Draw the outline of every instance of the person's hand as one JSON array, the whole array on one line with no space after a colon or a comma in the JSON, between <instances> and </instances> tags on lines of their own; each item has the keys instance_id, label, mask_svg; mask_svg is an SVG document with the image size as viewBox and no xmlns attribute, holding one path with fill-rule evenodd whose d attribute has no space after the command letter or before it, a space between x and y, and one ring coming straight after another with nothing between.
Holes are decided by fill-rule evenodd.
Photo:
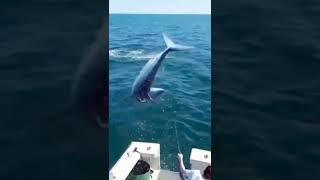
<instances>
[{"instance_id":1,"label":"person's hand","mask_svg":"<svg viewBox=\"0 0 320 180\"><path fill-rule=\"evenodd\" d=\"M179 153L178 154L177 156L178 160L182 160L183 158L183 154Z\"/></svg>"}]
</instances>

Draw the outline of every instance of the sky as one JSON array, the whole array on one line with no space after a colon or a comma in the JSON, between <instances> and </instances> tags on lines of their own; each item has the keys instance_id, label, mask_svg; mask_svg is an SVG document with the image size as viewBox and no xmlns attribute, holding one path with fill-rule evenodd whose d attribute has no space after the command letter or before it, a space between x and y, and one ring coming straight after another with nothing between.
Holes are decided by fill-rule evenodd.
<instances>
[{"instance_id":1,"label":"sky","mask_svg":"<svg viewBox=\"0 0 320 180\"><path fill-rule=\"evenodd\" d=\"M109 13L112 14L118 13L131 14L211 14L211 0L109 0Z\"/></svg>"}]
</instances>

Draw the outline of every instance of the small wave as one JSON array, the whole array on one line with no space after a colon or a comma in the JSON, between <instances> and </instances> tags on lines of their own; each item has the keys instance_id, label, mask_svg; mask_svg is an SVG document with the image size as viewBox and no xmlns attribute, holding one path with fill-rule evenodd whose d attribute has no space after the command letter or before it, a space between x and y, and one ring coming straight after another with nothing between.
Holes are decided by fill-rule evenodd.
<instances>
[{"instance_id":1,"label":"small wave","mask_svg":"<svg viewBox=\"0 0 320 180\"><path fill-rule=\"evenodd\" d=\"M144 60L148 60L154 57L155 57L156 54L148 54L143 51L145 50L136 50L126 51L119 49L111 49L113 50L109 50L109 54L110 60L118 60L120 59L128 61Z\"/></svg>"}]
</instances>

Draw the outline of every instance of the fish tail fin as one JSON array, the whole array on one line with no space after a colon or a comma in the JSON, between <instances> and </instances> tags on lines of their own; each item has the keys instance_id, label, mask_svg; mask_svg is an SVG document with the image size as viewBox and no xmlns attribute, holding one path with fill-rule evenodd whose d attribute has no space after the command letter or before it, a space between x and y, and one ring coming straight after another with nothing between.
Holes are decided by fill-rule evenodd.
<instances>
[{"instance_id":1,"label":"fish tail fin","mask_svg":"<svg viewBox=\"0 0 320 180\"><path fill-rule=\"evenodd\" d=\"M176 44L165 34L163 32L163 37L165 42L168 49L172 51L179 51L192 49L194 47L188 46L187 46Z\"/></svg>"}]
</instances>

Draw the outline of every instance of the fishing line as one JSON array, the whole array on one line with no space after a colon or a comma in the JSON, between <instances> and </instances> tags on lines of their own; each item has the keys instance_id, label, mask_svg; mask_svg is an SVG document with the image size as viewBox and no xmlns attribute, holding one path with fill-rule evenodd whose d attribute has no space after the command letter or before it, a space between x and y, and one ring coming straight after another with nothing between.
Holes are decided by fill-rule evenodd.
<instances>
[{"instance_id":1,"label":"fishing line","mask_svg":"<svg viewBox=\"0 0 320 180\"><path fill-rule=\"evenodd\" d=\"M178 135L178 133L176 125L176 121L174 121L175 131L176 139L177 141L177 145L179 153L181 153L179 142Z\"/></svg>"}]
</instances>

